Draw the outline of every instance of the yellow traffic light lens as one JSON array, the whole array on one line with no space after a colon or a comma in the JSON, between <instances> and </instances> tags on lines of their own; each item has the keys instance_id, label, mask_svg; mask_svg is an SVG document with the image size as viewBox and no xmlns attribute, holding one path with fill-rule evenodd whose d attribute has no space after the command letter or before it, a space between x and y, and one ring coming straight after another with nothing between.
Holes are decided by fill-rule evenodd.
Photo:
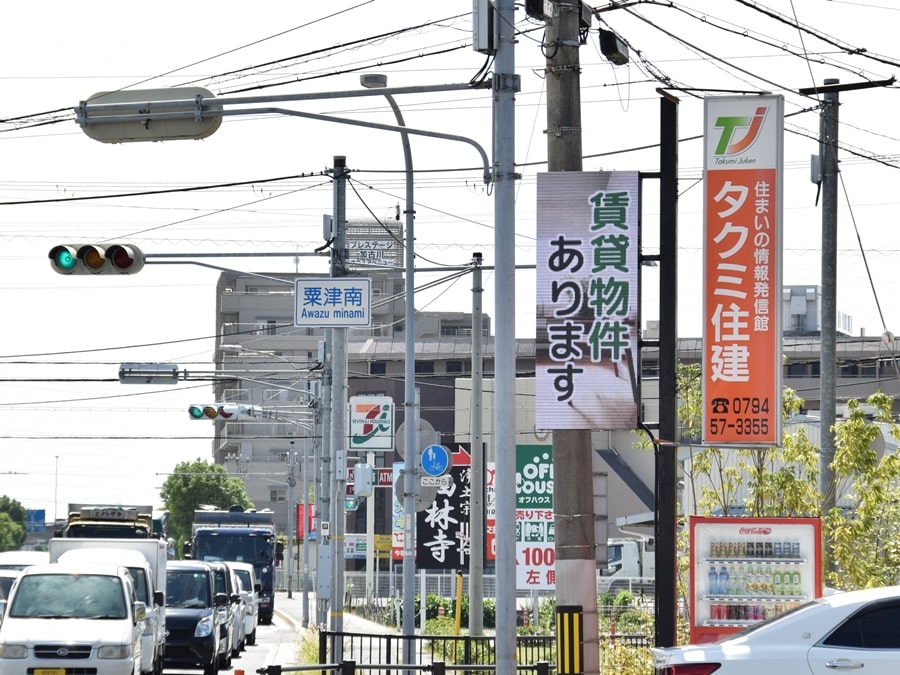
<instances>
[{"instance_id":1,"label":"yellow traffic light lens","mask_svg":"<svg viewBox=\"0 0 900 675\"><path fill-rule=\"evenodd\" d=\"M88 246L82 248L79 252L79 256L86 268L92 271L101 271L105 265L106 261L103 250L92 246Z\"/></svg>"}]
</instances>

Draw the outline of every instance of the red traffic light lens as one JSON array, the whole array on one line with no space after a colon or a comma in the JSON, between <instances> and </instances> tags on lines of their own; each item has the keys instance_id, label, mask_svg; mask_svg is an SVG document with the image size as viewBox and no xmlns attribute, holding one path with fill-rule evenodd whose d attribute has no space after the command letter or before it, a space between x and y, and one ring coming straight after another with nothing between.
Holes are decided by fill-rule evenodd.
<instances>
[{"instance_id":1,"label":"red traffic light lens","mask_svg":"<svg viewBox=\"0 0 900 675\"><path fill-rule=\"evenodd\" d=\"M142 257L136 250L130 247L121 245L113 245L106 251L106 257L115 269L123 272L136 271L131 269L136 266L142 266L143 262Z\"/></svg>"}]
</instances>

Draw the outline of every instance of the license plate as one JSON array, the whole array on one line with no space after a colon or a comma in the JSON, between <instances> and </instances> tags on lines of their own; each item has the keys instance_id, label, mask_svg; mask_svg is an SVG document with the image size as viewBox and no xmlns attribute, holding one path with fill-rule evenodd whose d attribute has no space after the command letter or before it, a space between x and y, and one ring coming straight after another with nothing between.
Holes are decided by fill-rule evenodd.
<instances>
[{"instance_id":1,"label":"license plate","mask_svg":"<svg viewBox=\"0 0 900 675\"><path fill-rule=\"evenodd\" d=\"M33 671L33 675L65 675L66 672L64 668L35 668Z\"/></svg>"}]
</instances>

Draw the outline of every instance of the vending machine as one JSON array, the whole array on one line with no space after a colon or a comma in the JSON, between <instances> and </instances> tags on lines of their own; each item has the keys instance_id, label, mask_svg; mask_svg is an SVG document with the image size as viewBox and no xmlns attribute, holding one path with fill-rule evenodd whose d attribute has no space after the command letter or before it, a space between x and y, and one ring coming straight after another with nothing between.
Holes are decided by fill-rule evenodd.
<instances>
[{"instance_id":1,"label":"vending machine","mask_svg":"<svg viewBox=\"0 0 900 675\"><path fill-rule=\"evenodd\" d=\"M821 595L822 591L821 564L821 521L817 518L690 517L690 641L695 644L714 641Z\"/></svg>"}]
</instances>

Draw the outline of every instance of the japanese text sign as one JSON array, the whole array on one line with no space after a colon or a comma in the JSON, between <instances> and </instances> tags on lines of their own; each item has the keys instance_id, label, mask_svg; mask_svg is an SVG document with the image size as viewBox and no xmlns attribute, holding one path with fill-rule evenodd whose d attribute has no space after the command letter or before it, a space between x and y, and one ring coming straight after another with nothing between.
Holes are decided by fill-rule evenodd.
<instances>
[{"instance_id":1,"label":"japanese text sign","mask_svg":"<svg viewBox=\"0 0 900 675\"><path fill-rule=\"evenodd\" d=\"M637 172L554 172L537 174L537 242L536 422L542 428L615 430L635 428L637 423L639 336L639 177Z\"/></svg>"},{"instance_id":2,"label":"japanese text sign","mask_svg":"<svg viewBox=\"0 0 900 675\"><path fill-rule=\"evenodd\" d=\"M781 275L783 151L783 100L781 96L713 97L705 99L704 220L703 442L715 445L773 445L781 442Z\"/></svg>"},{"instance_id":3,"label":"japanese text sign","mask_svg":"<svg viewBox=\"0 0 900 675\"><path fill-rule=\"evenodd\" d=\"M371 279L367 277L335 277L317 278L304 277L295 279L295 300L294 325L309 327L358 327L371 325Z\"/></svg>"}]
</instances>

